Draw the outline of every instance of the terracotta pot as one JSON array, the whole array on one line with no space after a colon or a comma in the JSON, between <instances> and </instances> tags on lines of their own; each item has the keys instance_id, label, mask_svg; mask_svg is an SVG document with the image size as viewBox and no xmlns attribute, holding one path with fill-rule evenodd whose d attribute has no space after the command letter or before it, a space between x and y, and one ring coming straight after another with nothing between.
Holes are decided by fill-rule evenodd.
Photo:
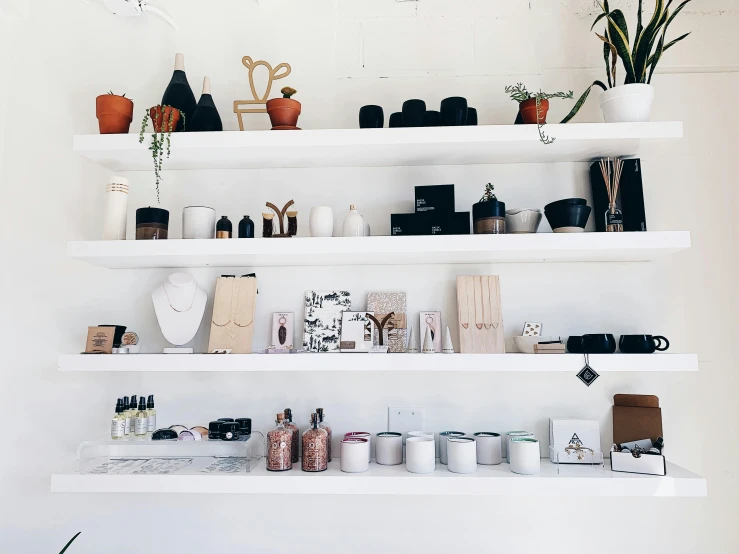
<instances>
[{"instance_id":1,"label":"terracotta pot","mask_svg":"<svg viewBox=\"0 0 739 554\"><path fill-rule=\"evenodd\" d=\"M127 98L120 96L109 94L96 97L96 115L99 122L100 134L125 134L129 132L131 122L133 115L133 102Z\"/></svg>"},{"instance_id":2,"label":"terracotta pot","mask_svg":"<svg viewBox=\"0 0 739 554\"><path fill-rule=\"evenodd\" d=\"M519 104L519 110L524 124L537 124L537 114L536 99L529 99ZM540 101L539 116L539 124L546 124L546 116L549 109L549 100L544 99Z\"/></svg>"},{"instance_id":3,"label":"terracotta pot","mask_svg":"<svg viewBox=\"0 0 739 554\"><path fill-rule=\"evenodd\" d=\"M155 132L159 133L162 132L166 133L171 132L175 132L181 116L180 110L168 106L164 108L161 105L150 108L149 112ZM170 124L170 118L171 120L171 127Z\"/></svg>"},{"instance_id":4,"label":"terracotta pot","mask_svg":"<svg viewBox=\"0 0 739 554\"><path fill-rule=\"evenodd\" d=\"M301 114L301 105L298 101L288 98L278 98L267 101L266 106L273 128L278 127L296 127L299 115Z\"/></svg>"}]
</instances>

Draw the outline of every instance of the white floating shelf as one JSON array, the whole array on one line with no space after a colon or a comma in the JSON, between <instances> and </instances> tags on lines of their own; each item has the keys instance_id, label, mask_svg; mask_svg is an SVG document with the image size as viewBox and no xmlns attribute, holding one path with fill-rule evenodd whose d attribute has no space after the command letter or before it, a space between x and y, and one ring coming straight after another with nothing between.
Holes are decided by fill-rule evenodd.
<instances>
[{"instance_id":1,"label":"white floating shelf","mask_svg":"<svg viewBox=\"0 0 739 554\"><path fill-rule=\"evenodd\" d=\"M309 372L320 371L343 372L372 371L463 372L577 372L584 366L583 355L483 354L426 355L422 354L362 354L218 355L198 354L184 355L144 354L114 355L60 355L57 368L61 371L99 372L157 372ZM598 372L693 372L699 369L697 354L590 355L590 365Z\"/></svg>"},{"instance_id":2,"label":"white floating shelf","mask_svg":"<svg viewBox=\"0 0 739 554\"><path fill-rule=\"evenodd\" d=\"M608 123L556 124L546 125L546 133L557 140L551 145L541 144L536 126L518 125L384 129L338 129L289 132L261 131L207 133L177 133L172 136L171 158L165 162L165 169L214 169L409 166L590 161L605 156L632 157L666 145L683 137L683 122L655 122L651 123ZM121 135L79 135L74 137L74 150L114 171L153 170L148 141L140 145L138 134Z\"/></svg>"},{"instance_id":3,"label":"white floating shelf","mask_svg":"<svg viewBox=\"0 0 739 554\"><path fill-rule=\"evenodd\" d=\"M670 232L598 233L563 234L543 233L517 235L478 235L390 237L386 236L364 237L265 239L125 241L84 241L68 243L68 257L104 267L122 269L149 268L304 266L455 264L532 262L605 262L650 261L691 247L690 233L685 231Z\"/></svg>"},{"instance_id":4,"label":"white floating shelf","mask_svg":"<svg viewBox=\"0 0 739 554\"><path fill-rule=\"evenodd\" d=\"M438 462L434 473L422 475L407 472L404 466L380 466L373 462L367 472L360 474L341 473L339 460L334 460L327 471L320 473L306 473L295 467L292 471L275 473L266 471L264 461L251 473L227 475L204 475L194 468L185 474L167 475L130 475L54 474L51 478L51 492L108 493L158 493L350 495L435 495L565 497L575 496L598 497L707 497L707 484L705 479L671 463L667 463L667 477L611 472L608 462L603 470L582 466L562 467L562 474L557 475L556 467L547 460L542 460L542 469L540 475L526 476L513 474L506 463L496 466L478 466L477 473L464 475L454 474Z\"/></svg>"}]
</instances>

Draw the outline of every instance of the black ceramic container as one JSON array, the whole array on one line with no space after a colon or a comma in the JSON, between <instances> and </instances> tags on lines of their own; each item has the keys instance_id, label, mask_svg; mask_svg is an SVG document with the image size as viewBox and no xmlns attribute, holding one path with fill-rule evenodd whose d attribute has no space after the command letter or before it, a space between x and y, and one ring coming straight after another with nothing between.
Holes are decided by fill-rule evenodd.
<instances>
[{"instance_id":1,"label":"black ceramic container","mask_svg":"<svg viewBox=\"0 0 739 554\"><path fill-rule=\"evenodd\" d=\"M468 108L466 124L468 126L477 126L478 124L478 114L476 109L472 107Z\"/></svg>"},{"instance_id":2,"label":"black ceramic container","mask_svg":"<svg viewBox=\"0 0 739 554\"><path fill-rule=\"evenodd\" d=\"M254 238L254 234L255 226L253 222L248 215L245 215L243 219L240 222L238 228L238 238Z\"/></svg>"},{"instance_id":3,"label":"black ceramic container","mask_svg":"<svg viewBox=\"0 0 739 554\"><path fill-rule=\"evenodd\" d=\"M252 420L249 418L236 418L235 422L239 424L239 431L241 436L246 436L251 434L252 430Z\"/></svg>"},{"instance_id":4,"label":"black ceramic container","mask_svg":"<svg viewBox=\"0 0 739 554\"><path fill-rule=\"evenodd\" d=\"M220 440L225 441L235 441L239 439L240 435L240 425L235 422L222 422L220 428Z\"/></svg>"},{"instance_id":5,"label":"black ceramic container","mask_svg":"<svg viewBox=\"0 0 739 554\"><path fill-rule=\"evenodd\" d=\"M187 130L195 132L214 132L223 131L223 127L221 119L211 94L202 94L194 113L192 121L188 120Z\"/></svg>"},{"instance_id":6,"label":"black ceramic container","mask_svg":"<svg viewBox=\"0 0 739 554\"><path fill-rule=\"evenodd\" d=\"M436 111L427 111L425 115L425 127L437 127L442 126L441 120L441 116L440 112Z\"/></svg>"},{"instance_id":7,"label":"black ceramic container","mask_svg":"<svg viewBox=\"0 0 739 554\"><path fill-rule=\"evenodd\" d=\"M151 439L152 441L165 440L177 440L178 436L176 431L169 429L160 429L155 431L152 435Z\"/></svg>"},{"instance_id":8,"label":"black ceramic container","mask_svg":"<svg viewBox=\"0 0 739 554\"><path fill-rule=\"evenodd\" d=\"M566 346L568 352L574 354L583 354L582 340L582 336L570 336L567 341Z\"/></svg>"},{"instance_id":9,"label":"black ceramic container","mask_svg":"<svg viewBox=\"0 0 739 554\"><path fill-rule=\"evenodd\" d=\"M558 207L549 209L545 208L545 215L550 225L553 230L564 228L580 228L584 229L586 225L592 210L588 205L563 205Z\"/></svg>"},{"instance_id":10,"label":"black ceramic container","mask_svg":"<svg viewBox=\"0 0 739 554\"><path fill-rule=\"evenodd\" d=\"M360 108L359 115L359 122L360 128L384 128L384 112L382 107L375 105L367 105Z\"/></svg>"},{"instance_id":11,"label":"black ceramic container","mask_svg":"<svg viewBox=\"0 0 739 554\"><path fill-rule=\"evenodd\" d=\"M177 131L190 130L190 124L196 108L196 102L194 94L189 84L184 68L184 58L178 53L175 66L183 69L175 69L169 84L165 91L161 102L162 106L170 106L178 109L183 113L185 117L180 118L177 127Z\"/></svg>"},{"instance_id":12,"label":"black ceramic container","mask_svg":"<svg viewBox=\"0 0 739 554\"><path fill-rule=\"evenodd\" d=\"M616 341L613 334L587 334L582 336L582 347L583 353L592 354L613 354L616 350Z\"/></svg>"},{"instance_id":13,"label":"black ceramic container","mask_svg":"<svg viewBox=\"0 0 739 554\"><path fill-rule=\"evenodd\" d=\"M398 128L403 127L403 114L400 112L396 112L390 115L389 122L389 128Z\"/></svg>"},{"instance_id":14,"label":"black ceramic container","mask_svg":"<svg viewBox=\"0 0 739 554\"><path fill-rule=\"evenodd\" d=\"M670 345L669 341L664 336L640 335L621 335L619 342L619 349L622 353L629 354L650 354L656 351L666 351Z\"/></svg>"},{"instance_id":15,"label":"black ceramic container","mask_svg":"<svg viewBox=\"0 0 739 554\"><path fill-rule=\"evenodd\" d=\"M136 240L162 240L168 238L169 211L159 208L147 207L145 208L140 208L136 210Z\"/></svg>"},{"instance_id":16,"label":"black ceramic container","mask_svg":"<svg viewBox=\"0 0 739 554\"><path fill-rule=\"evenodd\" d=\"M423 127L425 122L426 106L425 102L423 100L415 99L404 102L402 110L403 122L403 127Z\"/></svg>"},{"instance_id":17,"label":"black ceramic container","mask_svg":"<svg viewBox=\"0 0 739 554\"><path fill-rule=\"evenodd\" d=\"M229 239L233 236L232 232L233 228L231 223L227 216L222 216L220 220L216 223L216 239Z\"/></svg>"},{"instance_id":18,"label":"black ceramic container","mask_svg":"<svg viewBox=\"0 0 739 554\"><path fill-rule=\"evenodd\" d=\"M447 126L463 126L466 124L468 112L468 107L467 100L462 97L450 97L441 101L441 109L442 125Z\"/></svg>"},{"instance_id":19,"label":"black ceramic container","mask_svg":"<svg viewBox=\"0 0 739 554\"><path fill-rule=\"evenodd\" d=\"M472 210L473 224L473 234L504 234L506 231L506 223L505 219L506 213L506 207L504 202L500 202L496 198L488 201L480 202L473 204Z\"/></svg>"},{"instance_id":20,"label":"black ceramic container","mask_svg":"<svg viewBox=\"0 0 739 554\"><path fill-rule=\"evenodd\" d=\"M567 198L550 203L545 206L544 210L550 210L564 206L571 205L587 205L586 199L578 198Z\"/></svg>"}]
</instances>

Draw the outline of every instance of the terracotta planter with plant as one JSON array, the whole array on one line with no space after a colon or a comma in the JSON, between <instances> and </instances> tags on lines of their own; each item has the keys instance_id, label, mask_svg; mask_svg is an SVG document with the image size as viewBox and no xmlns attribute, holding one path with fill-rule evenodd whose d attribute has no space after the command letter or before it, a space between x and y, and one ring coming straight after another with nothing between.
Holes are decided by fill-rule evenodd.
<instances>
[{"instance_id":1,"label":"terracotta planter with plant","mask_svg":"<svg viewBox=\"0 0 739 554\"><path fill-rule=\"evenodd\" d=\"M301 112L301 103L291 98L297 91L289 87L285 87L281 91L283 98L272 99L266 102L267 111L271 121L273 130L278 130L289 129L298 130L297 122Z\"/></svg>"},{"instance_id":2,"label":"terracotta planter with plant","mask_svg":"<svg viewBox=\"0 0 739 554\"><path fill-rule=\"evenodd\" d=\"M179 109L168 106L163 106L159 105L149 109L149 116L156 133L166 133L175 132L182 114Z\"/></svg>"},{"instance_id":3,"label":"terracotta planter with plant","mask_svg":"<svg viewBox=\"0 0 739 554\"><path fill-rule=\"evenodd\" d=\"M140 143L144 143L146 130L149 120L151 120L154 131L152 134L149 149L152 155L155 174L156 190L158 204L160 201L160 190L159 186L162 178L161 173L163 166L163 161L165 150L167 158L170 158L171 148L171 134L176 130L181 117L183 121L183 130L185 130L187 122L184 113L177 109L170 106L166 106L159 105L151 108L147 111L143 120L140 133Z\"/></svg>"},{"instance_id":4,"label":"terracotta planter with plant","mask_svg":"<svg viewBox=\"0 0 739 554\"><path fill-rule=\"evenodd\" d=\"M546 118L549 108L549 100L543 98L540 102L539 108L537 109L537 98L531 98L524 101L519 104L519 113L524 124L537 124L542 125L546 124Z\"/></svg>"},{"instance_id":5,"label":"terracotta planter with plant","mask_svg":"<svg viewBox=\"0 0 739 554\"><path fill-rule=\"evenodd\" d=\"M507 86L504 91L510 95L511 99L519 103L519 114L515 123L533 124L537 125L541 141L545 144L551 144L555 139L547 136L543 131L543 127L546 123L546 118L549 108L549 99L555 98L568 99L573 99L573 91L568 92L545 93L541 91L531 94L522 83L518 83L514 86Z\"/></svg>"},{"instance_id":6,"label":"terracotta planter with plant","mask_svg":"<svg viewBox=\"0 0 739 554\"><path fill-rule=\"evenodd\" d=\"M134 106L133 102L124 96L115 95L112 91L107 94L96 97L96 115L99 122L99 129L101 134L128 134L133 116L133 110Z\"/></svg>"}]
</instances>

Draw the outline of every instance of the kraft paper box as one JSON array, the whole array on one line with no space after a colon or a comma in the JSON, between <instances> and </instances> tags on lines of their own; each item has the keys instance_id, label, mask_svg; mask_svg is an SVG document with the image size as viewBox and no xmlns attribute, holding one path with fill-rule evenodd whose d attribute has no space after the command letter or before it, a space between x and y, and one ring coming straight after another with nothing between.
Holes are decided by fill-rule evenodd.
<instances>
[{"instance_id":1,"label":"kraft paper box","mask_svg":"<svg viewBox=\"0 0 739 554\"><path fill-rule=\"evenodd\" d=\"M599 422L596 420L574 419L550 419L550 445L559 447L562 450L569 445L584 447L592 450L597 454L601 451ZM563 457L560 453L559 460L560 463L578 463L587 464L592 463L592 459L586 455L583 460L578 460L576 456ZM555 462L555 455L552 451L550 454L550 461Z\"/></svg>"},{"instance_id":2,"label":"kraft paper box","mask_svg":"<svg viewBox=\"0 0 739 554\"><path fill-rule=\"evenodd\" d=\"M614 396L613 419L613 442L619 444L648 438L653 441L663 436L662 415L658 397L651 395L618 394ZM636 459L631 453L611 452L611 467L613 472L625 472L663 476L666 475L666 460L664 456L664 447L661 455L643 455Z\"/></svg>"},{"instance_id":3,"label":"kraft paper box","mask_svg":"<svg viewBox=\"0 0 739 554\"><path fill-rule=\"evenodd\" d=\"M112 352L115 331L115 327L90 327L89 326L85 352L90 353L100 353L111 354Z\"/></svg>"}]
</instances>

